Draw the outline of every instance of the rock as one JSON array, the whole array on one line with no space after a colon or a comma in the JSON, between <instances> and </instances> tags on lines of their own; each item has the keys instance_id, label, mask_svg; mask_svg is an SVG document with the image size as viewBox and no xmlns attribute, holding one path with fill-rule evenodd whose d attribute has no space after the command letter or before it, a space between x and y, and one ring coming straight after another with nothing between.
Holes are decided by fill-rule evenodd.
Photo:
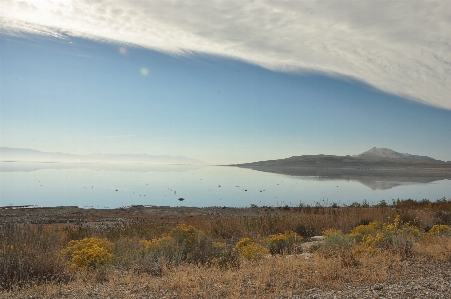
<instances>
[{"instance_id":1,"label":"rock","mask_svg":"<svg viewBox=\"0 0 451 299\"><path fill-rule=\"evenodd\" d=\"M377 290L378 291L383 289L383 285L381 284L377 284L373 286L373 290Z\"/></svg>"},{"instance_id":2,"label":"rock","mask_svg":"<svg viewBox=\"0 0 451 299\"><path fill-rule=\"evenodd\" d=\"M324 240L324 236L314 236L310 238L312 241L323 241Z\"/></svg>"}]
</instances>

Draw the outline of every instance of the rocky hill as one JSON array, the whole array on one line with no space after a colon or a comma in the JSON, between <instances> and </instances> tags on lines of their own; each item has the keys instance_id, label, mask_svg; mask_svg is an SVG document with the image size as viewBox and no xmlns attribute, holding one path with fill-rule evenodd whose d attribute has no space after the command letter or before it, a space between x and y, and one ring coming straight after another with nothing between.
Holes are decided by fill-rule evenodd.
<instances>
[{"instance_id":1,"label":"rocky hill","mask_svg":"<svg viewBox=\"0 0 451 299\"><path fill-rule=\"evenodd\" d=\"M407 159L428 160L436 160L432 158L431 157L425 156L414 155L406 153L401 153L385 148L379 148L373 147L373 148L358 155L357 155L353 157L368 158L382 158L403 159Z\"/></svg>"},{"instance_id":2,"label":"rocky hill","mask_svg":"<svg viewBox=\"0 0 451 299\"><path fill-rule=\"evenodd\" d=\"M233 165L229 166L234 166L267 172L296 176L310 176L333 179L349 179L359 181L375 189L385 189L403 182L428 182L445 179L451 179L451 162L446 162L434 159L429 157L406 154L401 154L388 149L374 148L357 156L313 155L294 156L283 159L263 161ZM388 185L380 186L381 182Z\"/></svg>"}]
</instances>

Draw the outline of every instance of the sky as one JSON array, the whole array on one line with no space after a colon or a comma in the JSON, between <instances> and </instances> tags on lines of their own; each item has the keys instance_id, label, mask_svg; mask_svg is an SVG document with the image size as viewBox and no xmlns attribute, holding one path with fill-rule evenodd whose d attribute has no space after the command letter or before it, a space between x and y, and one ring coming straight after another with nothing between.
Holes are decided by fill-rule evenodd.
<instances>
[{"instance_id":1,"label":"sky","mask_svg":"<svg viewBox=\"0 0 451 299\"><path fill-rule=\"evenodd\" d=\"M451 162L451 9L451 1L232 1L163 1L90 0L19 1L1 0L0 6L0 143L2 147L26 148L49 152L180 155L216 164L242 163L308 154L355 155L374 147L386 147L402 153L419 154Z\"/></svg>"}]
</instances>

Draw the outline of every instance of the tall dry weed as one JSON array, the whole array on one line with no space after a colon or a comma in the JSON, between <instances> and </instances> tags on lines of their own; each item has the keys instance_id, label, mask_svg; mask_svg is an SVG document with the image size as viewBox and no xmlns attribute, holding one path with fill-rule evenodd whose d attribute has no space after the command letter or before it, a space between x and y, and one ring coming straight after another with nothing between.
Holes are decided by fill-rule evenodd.
<instances>
[{"instance_id":1,"label":"tall dry weed","mask_svg":"<svg viewBox=\"0 0 451 299\"><path fill-rule=\"evenodd\" d=\"M451 236L429 235L422 239L417 246L414 247L414 252L417 258L423 260L434 262L451 262Z\"/></svg>"},{"instance_id":2,"label":"tall dry weed","mask_svg":"<svg viewBox=\"0 0 451 299\"><path fill-rule=\"evenodd\" d=\"M59 253L63 245L61 232L53 228L42 226L29 226L8 225L0 227L0 289L9 289L15 287L20 287L34 283L41 283L51 281L68 281L70 277L65 264L59 257Z\"/></svg>"}]
</instances>

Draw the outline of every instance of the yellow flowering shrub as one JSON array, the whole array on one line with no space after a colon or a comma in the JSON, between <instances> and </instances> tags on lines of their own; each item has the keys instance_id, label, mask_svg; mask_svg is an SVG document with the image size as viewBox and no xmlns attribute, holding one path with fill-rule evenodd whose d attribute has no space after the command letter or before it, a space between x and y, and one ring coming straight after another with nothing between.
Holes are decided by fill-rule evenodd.
<instances>
[{"instance_id":1,"label":"yellow flowering shrub","mask_svg":"<svg viewBox=\"0 0 451 299\"><path fill-rule=\"evenodd\" d=\"M112 245L107 239L91 238L85 238L81 240L74 240L69 242L67 248L62 251L63 256L65 256L73 267L79 269L97 268L98 267L103 266L112 262L114 255L111 253L112 249Z\"/></svg>"},{"instance_id":2,"label":"yellow flowering shrub","mask_svg":"<svg viewBox=\"0 0 451 299\"><path fill-rule=\"evenodd\" d=\"M375 221L365 225L360 225L354 228L349 234L345 235L341 231L333 229L326 230L324 233L325 241L323 246L327 249L332 250L351 251L355 254L361 255L364 254L372 254L377 251L389 249L397 252L405 257L411 254L413 243L419 239L420 235L420 229L407 222L402 222L399 215L392 222L384 223Z\"/></svg>"},{"instance_id":3,"label":"yellow flowering shrub","mask_svg":"<svg viewBox=\"0 0 451 299\"><path fill-rule=\"evenodd\" d=\"M424 236L424 237L441 236L451 236L451 227L447 225L434 225Z\"/></svg>"},{"instance_id":4,"label":"yellow flowering shrub","mask_svg":"<svg viewBox=\"0 0 451 299\"><path fill-rule=\"evenodd\" d=\"M381 249L393 249L402 251L403 254L409 254L414 241L419 239L420 235L420 230L408 222L403 223L399 215L390 223L371 222L367 225L361 225L355 228L350 232L349 237L357 241L359 245L356 250L356 253L362 254L363 253L372 253Z\"/></svg>"},{"instance_id":5,"label":"yellow flowering shrub","mask_svg":"<svg viewBox=\"0 0 451 299\"><path fill-rule=\"evenodd\" d=\"M204 232L190 225L184 224L179 224L169 232L169 236L175 243L176 248L185 256L189 253L193 251L196 245L196 242L201 235L204 235Z\"/></svg>"},{"instance_id":6,"label":"yellow flowering shrub","mask_svg":"<svg viewBox=\"0 0 451 299\"><path fill-rule=\"evenodd\" d=\"M376 236L377 233L383 229L383 223L375 221L373 221L366 225L360 225L356 227L350 232L350 236L354 239L359 243L363 241L366 236Z\"/></svg>"},{"instance_id":7,"label":"yellow flowering shrub","mask_svg":"<svg viewBox=\"0 0 451 299\"><path fill-rule=\"evenodd\" d=\"M300 243L303 238L298 235L292 231L286 231L282 234L277 234L266 237L262 242L267 245L271 254L275 254L290 253L295 252L299 247L295 247Z\"/></svg>"},{"instance_id":8,"label":"yellow flowering shrub","mask_svg":"<svg viewBox=\"0 0 451 299\"><path fill-rule=\"evenodd\" d=\"M257 261L264 257L265 255L269 254L270 250L254 242L252 239L248 238L243 238L237 243L235 247L238 252L239 252L240 256L248 260Z\"/></svg>"},{"instance_id":9,"label":"yellow flowering shrub","mask_svg":"<svg viewBox=\"0 0 451 299\"><path fill-rule=\"evenodd\" d=\"M238 242L237 243L235 247L238 251L242 250L240 249L252 243L255 243L252 239L248 238L243 238Z\"/></svg>"}]
</instances>

